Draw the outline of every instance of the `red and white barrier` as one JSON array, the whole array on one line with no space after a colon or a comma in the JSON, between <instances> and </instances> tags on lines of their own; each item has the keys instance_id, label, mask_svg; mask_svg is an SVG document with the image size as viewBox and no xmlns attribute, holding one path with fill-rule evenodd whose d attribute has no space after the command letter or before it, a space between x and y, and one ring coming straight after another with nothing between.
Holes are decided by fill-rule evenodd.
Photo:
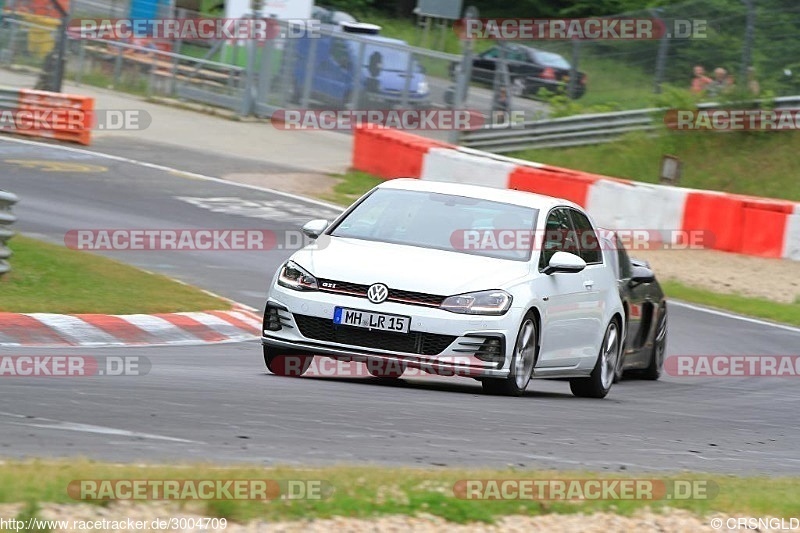
<instances>
[{"instance_id":1,"label":"red and white barrier","mask_svg":"<svg viewBox=\"0 0 800 533\"><path fill-rule=\"evenodd\" d=\"M781 200L659 185L631 181L506 157L434 141L401 131L371 127L356 129L353 168L385 178L407 177L521 190L567 199L586 208L600 227L611 229L643 229L663 232L664 240L673 243L678 235L690 232L702 232L707 235L706 246L713 249L763 257L800 260L800 203Z\"/></svg>"}]
</instances>

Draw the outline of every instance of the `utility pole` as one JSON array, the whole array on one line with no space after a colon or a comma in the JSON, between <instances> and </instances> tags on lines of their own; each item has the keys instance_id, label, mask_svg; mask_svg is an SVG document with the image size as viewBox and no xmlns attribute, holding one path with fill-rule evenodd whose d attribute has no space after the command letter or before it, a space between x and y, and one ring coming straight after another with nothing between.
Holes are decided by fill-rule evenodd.
<instances>
[{"instance_id":1,"label":"utility pole","mask_svg":"<svg viewBox=\"0 0 800 533\"><path fill-rule=\"evenodd\" d=\"M744 41L742 52L742 59L739 82L740 86L744 87L747 83L747 68L751 65L752 57L752 50L754 38L756 17L755 0L742 0L747 9L745 32Z\"/></svg>"}]
</instances>

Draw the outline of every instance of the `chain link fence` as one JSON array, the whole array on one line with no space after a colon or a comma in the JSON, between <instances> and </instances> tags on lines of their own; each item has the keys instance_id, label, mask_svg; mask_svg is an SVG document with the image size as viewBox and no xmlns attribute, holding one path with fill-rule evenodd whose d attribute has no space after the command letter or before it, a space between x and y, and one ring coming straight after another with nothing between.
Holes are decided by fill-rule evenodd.
<instances>
[{"instance_id":1,"label":"chain link fence","mask_svg":"<svg viewBox=\"0 0 800 533\"><path fill-rule=\"evenodd\" d=\"M430 109L462 108L477 111L491 122L494 110L521 111L527 121L569 114L643 108L664 104L657 95L677 88L689 94L696 66L702 66L710 79L718 68L724 69L724 91L745 90L763 97L800 94L800 44L795 35L800 23L800 5L774 10L737 1L694 0L685 3L619 15L628 18L657 18L670 30L681 25L691 36L646 40L546 41L503 43L487 41L464 42L464 55L455 55L412 46L387 37L344 32L341 28L325 26L313 38L285 22L275 21L284 36L264 40L104 41L68 37L66 77L75 81L147 95L175 97L226 108L238 113L270 116L278 110L295 109L421 108ZM0 65L18 65L49 71L48 58L57 41L59 20L27 13L24 0L8 0L0 31ZM558 80L515 76L515 65L523 60L514 46L533 48L564 67L568 75ZM72 18L130 16L130 0L72 0ZM158 16L179 18L198 17L198 13L172 8L167 14L161 7ZM370 70L371 57L380 52L382 64L376 73Z\"/></svg>"}]
</instances>

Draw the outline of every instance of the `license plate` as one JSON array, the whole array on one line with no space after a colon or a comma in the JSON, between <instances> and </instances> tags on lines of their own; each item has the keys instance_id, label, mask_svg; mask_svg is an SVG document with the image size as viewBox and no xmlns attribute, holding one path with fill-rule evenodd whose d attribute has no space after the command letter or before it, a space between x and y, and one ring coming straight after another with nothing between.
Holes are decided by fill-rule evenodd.
<instances>
[{"instance_id":1,"label":"license plate","mask_svg":"<svg viewBox=\"0 0 800 533\"><path fill-rule=\"evenodd\" d=\"M410 317L371 312L360 310L338 307L334 310L333 322L335 324L402 333L408 333L410 326Z\"/></svg>"}]
</instances>

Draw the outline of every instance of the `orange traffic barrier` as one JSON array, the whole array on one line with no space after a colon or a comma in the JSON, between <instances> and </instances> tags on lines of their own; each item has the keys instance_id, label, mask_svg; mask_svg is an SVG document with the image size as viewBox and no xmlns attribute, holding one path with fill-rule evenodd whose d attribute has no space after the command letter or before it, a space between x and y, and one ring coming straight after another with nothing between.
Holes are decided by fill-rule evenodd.
<instances>
[{"instance_id":1,"label":"orange traffic barrier","mask_svg":"<svg viewBox=\"0 0 800 533\"><path fill-rule=\"evenodd\" d=\"M700 192L690 192L687 196L684 211L682 227L683 231L703 231L710 232L713 236L713 248L724 251L733 252L739 252L741 247L744 216L743 201L731 195Z\"/></svg>"},{"instance_id":2,"label":"orange traffic barrier","mask_svg":"<svg viewBox=\"0 0 800 533\"><path fill-rule=\"evenodd\" d=\"M447 143L429 139L397 130L370 125L356 128L354 135L353 162L353 168L365 172L387 179L402 177L410 177L417 178L421 177L424 158L431 148L455 148Z\"/></svg>"},{"instance_id":3,"label":"orange traffic barrier","mask_svg":"<svg viewBox=\"0 0 800 533\"><path fill-rule=\"evenodd\" d=\"M34 122L30 128L16 129L13 133L47 138L89 145L91 141L91 130L93 125L94 101L92 97L64 94L44 91L20 89L18 99L18 110L30 112L41 119Z\"/></svg>"},{"instance_id":4,"label":"orange traffic barrier","mask_svg":"<svg viewBox=\"0 0 800 533\"><path fill-rule=\"evenodd\" d=\"M776 200L754 197L736 196L743 201L744 217L744 222L741 232L742 239L740 252L749 255L776 258L782 257L785 237L789 218L794 213L794 203L787 201Z\"/></svg>"},{"instance_id":5,"label":"orange traffic barrier","mask_svg":"<svg viewBox=\"0 0 800 533\"><path fill-rule=\"evenodd\" d=\"M523 166L518 166L510 175L508 188L552 196L569 200L582 206L586 206L590 187L600 176L553 167L546 167L539 168Z\"/></svg>"}]
</instances>

